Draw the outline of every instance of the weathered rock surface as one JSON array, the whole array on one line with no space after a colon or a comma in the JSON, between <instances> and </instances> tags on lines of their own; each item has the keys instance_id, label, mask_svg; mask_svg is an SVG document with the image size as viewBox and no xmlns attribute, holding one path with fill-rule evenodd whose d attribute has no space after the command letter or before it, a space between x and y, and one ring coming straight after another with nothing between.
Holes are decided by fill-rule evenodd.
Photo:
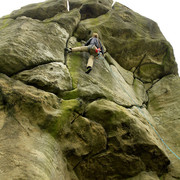
<instances>
[{"instance_id":1,"label":"weathered rock surface","mask_svg":"<svg viewBox=\"0 0 180 180\"><path fill-rule=\"evenodd\" d=\"M112 56L122 67L135 73L135 75L143 81L150 82L165 75L173 73L173 74L177 74L177 67L176 63L174 59L173 51L171 46L166 40L160 31L156 23L151 20L144 17L134 12L128 8L116 2L113 9L104 15L93 19L88 19L80 22L79 26L75 35L79 39L87 40L93 31L98 32L103 40L104 45L106 46L107 50Z\"/></svg>"},{"instance_id":2,"label":"weathered rock surface","mask_svg":"<svg viewBox=\"0 0 180 180\"><path fill-rule=\"evenodd\" d=\"M70 121L71 125L69 126L65 126L62 130L60 134L59 138L63 153L64 153L67 159L73 168L74 169L79 166L80 163L83 162L84 158L88 157L90 155L95 155L101 152L106 149L107 143L107 136L105 131L103 127L99 124L93 121L91 121L86 118L79 115L79 117L77 114L77 117ZM79 176L79 177L83 178L85 176Z\"/></svg>"},{"instance_id":3,"label":"weathered rock surface","mask_svg":"<svg viewBox=\"0 0 180 180\"><path fill-rule=\"evenodd\" d=\"M43 123L46 119L50 120L50 118L55 117L57 117L60 112L60 99L55 96L54 94L43 91L36 88L35 87L26 85L19 81L17 81L2 74L0 74L0 86L2 109L7 108L8 111L12 111L13 116L17 119L25 118L29 118L29 122L34 125Z\"/></svg>"},{"instance_id":4,"label":"weathered rock surface","mask_svg":"<svg viewBox=\"0 0 180 180\"><path fill-rule=\"evenodd\" d=\"M113 3L113 0L99 0L101 1L95 0L69 0L70 10L72 9L81 7L82 5L90 3L95 5L99 4L109 7L110 9Z\"/></svg>"},{"instance_id":5,"label":"weathered rock surface","mask_svg":"<svg viewBox=\"0 0 180 180\"><path fill-rule=\"evenodd\" d=\"M8 20L0 32L1 39L0 46L0 72L9 75L11 75L27 69L29 69L38 65L44 64L50 62L64 62L64 48L69 35L64 28L62 28L55 23L44 23L37 20L33 20L25 17L22 17L12 21Z\"/></svg>"},{"instance_id":6,"label":"weathered rock surface","mask_svg":"<svg viewBox=\"0 0 180 180\"><path fill-rule=\"evenodd\" d=\"M74 31L77 27L78 23L79 24L81 16L79 10L76 9L65 13L59 13L53 17L48 19L44 20L44 22L55 22L57 23L66 30L69 34L70 35L72 35Z\"/></svg>"},{"instance_id":7,"label":"weathered rock surface","mask_svg":"<svg viewBox=\"0 0 180 180\"><path fill-rule=\"evenodd\" d=\"M95 121L101 124L104 128L107 134L108 144L108 150L92 158L94 160L90 161L93 163L90 167L95 171L93 164L96 163L98 168L97 171L106 172L108 173L103 175L100 179L111 176L115 176L121 179L124 177L133 176L139 172L143 170L148 170L158 171L157 174L161 175L162 171L166 171L166 167L168 164L168 160L166 156L161 149L157 144L159 144L155 138L153 130L149 128L148 124L146 120L143 116L144 114L148 115L148 119L153 120L142 108L142 114L137 107L129 110L112 102L105 100L98 100L88 105L85 115L90 119ZM99 178L95 176L99 173L94 173L90 179L94 179ZM85 169L87 173L86 179L91 174L91 170L89 168L89 172ZM80 170L84 175L83 168L84 165L80 166L79 172ZM101 159L106 164L105 168L101 163ZM118 159L116 163L115 161L116 157ZM142 126L142 129L138 128ZM108 170L109 167L112 170ZM120 173L118 169L121 169Z\"/></svg>"},{"instance_id":8,"label":"weathered rock surface","mask_svg":"<svg viewBox=\"0 0 180 180\"><path fill-rule=\"evenodd\" d=\"M80 9L81 17L82 20L91 18L95 18L108 12L111 8L113 1L111 0L100 0L102 1L96 0L69 0L69 3L70 9L78 8Z\"/></svg>"},{"instance_id":9,"label":"weathered rock surface","mask_svg":"<svg viewBox=\"0 0 180 180\"><path fill-rule=\"evenodd\" d=\"M70 180L70 174L67 169L66 164L62 155L60 147L53 137L46 133L41 131L37 126L43 124L44 121L53 119L57 117L60 111L59 109L60 101L55 95L42 91L30 86L25 85L22 83L9 78L7 76L0 74L0 136L1 143L0 152L0 158L1 162L0 169L0 179L52 179L56 180L61 179L65 180L68 179Z\"/></svg>"},{"instance_id":10,"label":"weathered rock surface","mask_svg":"<svg viewBox=\"0 0 180 180\"><path fill-rule=\"evenodd\" d=\"M18 10L14 11L10 14L10 18L12 18L14 19L18 17L24 16L29 17L35 19L42 20L53 17L54 16L58 13L61 12L66 12L67 10L67 0L49 0L44 2L32 4L25 6Z\"/></svg>"},{"instance_id":11,"label":"weathered rock surface","mask_svg":"<svg viewBox=\"0 0 180 180\"><path fill-rule=\"evenodd\" d=\"M174 59L172 47L161 33L156 23L151 20L141 16L117 2L112 9L112 0L69 0L70 12L67 11L67 2L63 0L49 0L44 2L27 6L0 19L0 138L1 142L0 151L0 180L12 179L73 180L158 180L174 180L180 178L179 163L178 155L180 157L179 140L180 117L179 106L180 86L176 63ZM82 46L94 31L98 32L106 52L104 57L100 56L95 59L94 65L90 74L85 74L88 53L76 52L67 55L63 52L65 47L71 47ZM164 146L164 142L168 145L169 149Z\"/></svg>"},{"instance_id":12,"label":"weathered rock surface","mask_svg":"<svg viewBox=\"0 0 180 180\"><path fill-rule=\"evenodd\" d=\"M1 145L0 149L1 153L0 157L1 163L0 168L1 170L0 175L0 179L32 179L37 180L41 179L48 180L48 179L59 180L59 179L66 180L71 179L67 169L66 164L63 157L59 146L55 140L49 135L41 132L37 129L29 125L25 124L26 123L21 124L15 119L11 117L5 117L5 119L1 118L1 122L3 119L5 124L2 128L0 134ZM26 132L23 127L24 126L29 128L30 133Z\"/></svg>"},{"instance_id":13,"label":"weathered rock surface","mask_svg":"<svg viewBox=\"0 0 180 180\"><path fill-rule=\"evenodd\" d=\"M153 172L143 172L138 175L132 178L128 178L127 180L142 180L140 179L145 180L159 180L158 176Z\"/></svg>"},{"instance_id":14,"label":"weathered rock surface","mask_svg":"<svg viewBox=\"0 0 180 180\"><path fill-rule=\"evenodd\" d=\"M47 64L38 66L30 70L27 70L20 73L12 77L19 80L29 85L32 85L38 88L57 94L58 93L60 93L64 91L68 91L72 90L72 81L70 75L70 74L67 68L63 63L59 62L55 62Z\"/></svg>"},{"instance_id":15,"label":"weathered rock surface","mask_svg":"<svg viewBox=\"0 0 180 180\"><path fill-rule=\"evenodd\" d=\"M149 98L148 109L149 111L152 115L156 123L157 129L163 139L172 150L173 151L178 155L179 155L180 149L180 140L179 136L180 132L180 110L179 112L180 106L180 77L171 75L163 78L159 81L150 89L149 94ZM171 153L169 153L169 156L172 162L173 162L171 167L170 165L170 170L173 171L170 175L175 177L180 178L180 161Z\"/></svg>"}]
</instances>

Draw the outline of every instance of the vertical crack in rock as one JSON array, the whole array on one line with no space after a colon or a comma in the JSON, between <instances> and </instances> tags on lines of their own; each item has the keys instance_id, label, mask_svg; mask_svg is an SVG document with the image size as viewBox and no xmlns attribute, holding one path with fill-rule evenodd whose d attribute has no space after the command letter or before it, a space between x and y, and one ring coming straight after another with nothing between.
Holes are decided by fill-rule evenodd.
<instances>
[{"instance_id":1,"label":"vertical crack in rock","mask_svg":"<svg viewBox=\"0 0 180 180\"><path fill-rule=\"evenodd\" d=\"M137 72L143 62L144 58L145 60L146 54L144 54L141 60L140 60L138 65L136 66L134 71L133 72L135 78L135 76L136 70Z\"/></svg>"},{"instance_id":2,"label":"vertical crack in rock","mask_svg":"<svg viewBox=\"0 0 180 180\"><path fill-rule=\"evenodd\" d=\"M64 63L68 68L67 64L67 60L68 54L64 49ZM69 37L66 42L66 48L68 48L69 39L72 37Z\"/></svg>"}]
</instances>

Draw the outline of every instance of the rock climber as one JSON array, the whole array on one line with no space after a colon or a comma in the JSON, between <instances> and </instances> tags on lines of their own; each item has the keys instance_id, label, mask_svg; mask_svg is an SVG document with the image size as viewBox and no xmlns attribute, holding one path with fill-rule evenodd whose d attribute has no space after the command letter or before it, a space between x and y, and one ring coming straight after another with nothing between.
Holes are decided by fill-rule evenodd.
<instances>
[{"instance_id":1,"label":"rock climber","mask_svg":"<svg viewBox=\"0 0 180 180\"><path fill-rule=\"evenodd\" d=\"M91 38L85 43L85 46L70 48L65 48L65 52L69 53L74 52L89 52L90 54L90 56L88 60L86 73L89 74L92 69L95 57L96 57L101 54L104 55L104 50L102 45L100 41L97 33L93 33Z\"/></svg>"}]
</instances>

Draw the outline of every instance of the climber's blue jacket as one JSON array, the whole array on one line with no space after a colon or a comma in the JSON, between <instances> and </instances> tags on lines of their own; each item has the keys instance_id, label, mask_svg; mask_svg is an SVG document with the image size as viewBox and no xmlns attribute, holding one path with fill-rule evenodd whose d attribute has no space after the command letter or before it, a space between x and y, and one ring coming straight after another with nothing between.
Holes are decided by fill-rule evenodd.
<instances>
[{"instance_id":1,"label":"climber's blue jacket","mask_svg":"<svg viewBox=\"0 0 180 180\"><path fill-rule=\"evenodd\" d=\"M102 45L99 39L94 37L90 38L85 44L85 46L91 45L95 45L96 47L101 49L101 53L104 54L104 50Z\"/></svg>"}]
</instances>

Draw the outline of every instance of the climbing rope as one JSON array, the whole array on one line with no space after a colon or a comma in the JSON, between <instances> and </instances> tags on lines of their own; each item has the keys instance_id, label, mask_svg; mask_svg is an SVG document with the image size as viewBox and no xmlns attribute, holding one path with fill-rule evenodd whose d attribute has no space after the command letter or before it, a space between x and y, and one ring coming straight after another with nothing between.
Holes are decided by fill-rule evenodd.
<instances>
[{"instance_id":1,"label":"climbing rope","mask_svg":"<svg viewBox=\"0 0 180 180\"><path fill-rule=\"evenodd\" d=\"M180 160L180 156L177 155L165 142L157 131L152 124L148 119L145 114L142 110L136 103L131 96L125 89L121 83L120 84L118 80L118 82L119 84L123 90L129 97L131 100L140 111L141 113L148 123L152 128L161 141L170 152L179 160ZM104 57L103 58L101 54L100 56L99 54L98 59L104 60L103 61L107 69L109 69L109 70L114 78L116 78L111 68L112 67L107 66L107 63Z\"/></svg>"}]
</instances>

